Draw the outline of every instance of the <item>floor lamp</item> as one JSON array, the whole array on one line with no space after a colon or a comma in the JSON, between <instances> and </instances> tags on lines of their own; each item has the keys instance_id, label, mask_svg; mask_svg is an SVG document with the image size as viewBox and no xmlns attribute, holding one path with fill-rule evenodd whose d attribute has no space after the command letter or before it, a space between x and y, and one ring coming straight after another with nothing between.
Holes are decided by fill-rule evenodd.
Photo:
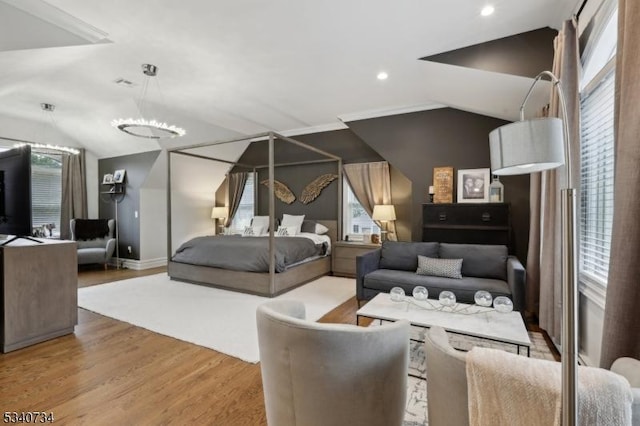
<instances>
[{"instance_id":1,"label":"floor lamp","mask_svg":"<svg viewBox=\"0 0 640 426\"><path fill-rule=\"evenodd\" d=\"M564 426L575 425L577 420L577 338L576 334L577 312L577 300L576 283L577 271L575 238L576 232L576 192L573 187L570 160L571 156L568 134L566 102L560 81L554 74L548 71L542 71L535 79L526 95L520 108L520 121L501 126L490 133L490 154L493 173L497 175L508 175L527 174L555 168L565 164L567 187L561 190L562 271L562 334L561 338L562 364L562 422ZM563 119L549 117L530 120L524 120L524 108L536 84L545 76L549 78L558 91Z\"/></svg>"}]
</instances>

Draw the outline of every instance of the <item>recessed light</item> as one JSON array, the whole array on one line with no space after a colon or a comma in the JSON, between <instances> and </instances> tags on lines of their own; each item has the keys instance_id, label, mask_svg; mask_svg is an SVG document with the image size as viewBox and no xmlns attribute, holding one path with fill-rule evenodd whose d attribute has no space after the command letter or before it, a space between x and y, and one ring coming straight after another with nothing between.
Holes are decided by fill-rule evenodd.
<instances>
[{"instance_id":1,"label":"recessed light","mask_svg":"<svg viewBox=\"0 0 640 426\"><path fill-rule=\"evenodd\" d=\"M495 10L493 6L491 5L486 5L481 11L481 15L487 17L485 16L489 16L494 13Z\"/></svg>"},{"instance_id":2,"label":"recessed light","mask_svg":"<svg viewBox=\"0 0 640 426\"><path fill-rule=\"evenodd\" d=\"M377 79L382 80L386 80L388 78L388 74L386 72L382 71L377 74Z\"/></svg>"}]
</instances>

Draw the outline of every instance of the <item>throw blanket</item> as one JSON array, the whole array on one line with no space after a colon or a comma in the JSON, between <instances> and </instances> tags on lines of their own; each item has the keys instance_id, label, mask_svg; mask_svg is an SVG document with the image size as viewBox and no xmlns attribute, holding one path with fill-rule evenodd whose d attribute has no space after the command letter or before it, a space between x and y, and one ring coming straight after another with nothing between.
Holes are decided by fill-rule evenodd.
<instances>
[{"instance_id":1,"label":"throw blanket","mask_svg":"<svg viewBox=\"0 0 640 426\"><path fill-rule=\"evenodd\" d=\"M75 219L75 235L77 240L88 240L97 238L101 238L109 234L108 221L105 219Z\"/></svg>"},{"instance_id":2,"label":"throw blanket","mask_svg":"<svg viewBox=\"0 0 640 426\"><path fill-rule=\"evenodd\" d=\"M212 236L198 237L188 241L179 247L172 259L175 262L214 267L233 270L255 272L269 272L269 237L252 237L230 236L220 235L222 236ZM278 237L274 239L275 253L275 266L276 272L283 272L288 266L313 256L324 255L326 250L326 244L318 244L314 241L305 237Z\"/></svg>"},{"instance_id":3,"label":"throw blanket","mask_svg":"<svg viewBox=\"0 0 640 426\"><path fill-rule=\"evenodd\" d=\"M528 358L498 350L475 347L467 355L466 369L468 389L470 425L561 425L561 364L557 362ZM603 369L587 367L578 367L578 425L631 425L631 410L632 396L629 383L621 376Z\"/></svg>"}]
</instances>

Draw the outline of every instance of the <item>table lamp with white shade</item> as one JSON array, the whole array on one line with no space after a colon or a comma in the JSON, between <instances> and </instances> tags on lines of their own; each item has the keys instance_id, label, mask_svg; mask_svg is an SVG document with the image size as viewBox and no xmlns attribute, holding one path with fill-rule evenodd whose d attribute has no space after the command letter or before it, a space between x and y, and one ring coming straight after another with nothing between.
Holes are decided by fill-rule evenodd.
<instances>
[{"instance_id":1,"label":"table lamp with white shade","mask_svg":"<svg viewBox=\"0 0 640 426\"><path fill-rule=\"evenodd\" d=\"M387 223L396 219L395 209L393 205L375 205L373 210L372 217L373 221L378 221L382 223L384 228L381 232L381 241L385 241L388 232L387 229Z\"/></svg>"},{"instance_id":2,"label":"table lamp with white shade","mask_svg":"<svg viewBox=\"0 0 640 426\"><path fill-rule=\"evenodd\" d=\"M212 210L211 214L211 218L214 219L214 224L217 219L221 220L221 221L219 225L220 227L220 231L218 231L216 227L216 232L222 234L224 229L224 223L222 220L227 218L227 207L213 207Z\"/></svg>"},{"instance_id":3,"label":"table lamp with white shade","mask_svg":"<svg viewBox=\"0 0 640 426\"><path fill-rule=\"evenodd\" d=\"M524 99L520 109L520 121L499 127L489 134L491 166L495 175L508 175L527 174L556 168L565 165L567 187L561 190L562 272L562 334L561 338L562 386L562 426L576 425L577 419L577 335L576 331L577 315L577 295L576 286L577 282L576 241L576 191L572 186L571 158L568 126L566 120L567 114L565 97L559 79L550 71L543 71L535 79ZM536 84L544 76L548 77L557 89L563 120L551 117L524 120L524 108Z\"/></svg>"}]
</instances>

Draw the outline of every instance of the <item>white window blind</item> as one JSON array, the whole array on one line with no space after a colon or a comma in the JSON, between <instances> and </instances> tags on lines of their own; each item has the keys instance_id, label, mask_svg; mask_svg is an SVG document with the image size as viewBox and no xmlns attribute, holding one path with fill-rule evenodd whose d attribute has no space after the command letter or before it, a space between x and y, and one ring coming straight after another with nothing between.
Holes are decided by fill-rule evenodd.
<instances>
[{"instance_id":1,"label":"white window blind","mask_svg":"<svg viewBox=\"0 0 640 426\"><path fill-rule=\"evenodd\" d=\"M61 155L49 154L32 154L32 227L38 227L47 224L55 224L54 235L58 233L60 228L61 198L61 167Z\"/></svg>"},{"instance_id":2,"label":"white window blind","mask_svg":"<svg viewBox=\"0 0 640 426\"><path fill-rule=\"evenodd\" d=\"M612 67L608 67L583 92L581 100L581 175L580 218L581 222L580 243L580 279L584 282L594 282L606 285L608 274L614 203L614 78L615 74Z\"/></svg>"},{"instance_id":3,"label":"white window blind","mask_svg":"<svg viewBox=\"0 0 640 426\"><path fill-rule=\"evenodd\" d=\"M380 229L379 228L363 208L351 189L345 177L343 183L343 237L349 235L380 234Z\"/></svg>"},{"instance_id":4,"label":"white window blind","mask_svg":"<svg viewBox=\"0 0 640 426\"><path fill-rule=\"evenodd\" d=\"M254 215L254 174L249 172L238 208L232 220L231 228L237 230L242 230L247 226L249 226Z\"/></svg>"}]
</instances>

